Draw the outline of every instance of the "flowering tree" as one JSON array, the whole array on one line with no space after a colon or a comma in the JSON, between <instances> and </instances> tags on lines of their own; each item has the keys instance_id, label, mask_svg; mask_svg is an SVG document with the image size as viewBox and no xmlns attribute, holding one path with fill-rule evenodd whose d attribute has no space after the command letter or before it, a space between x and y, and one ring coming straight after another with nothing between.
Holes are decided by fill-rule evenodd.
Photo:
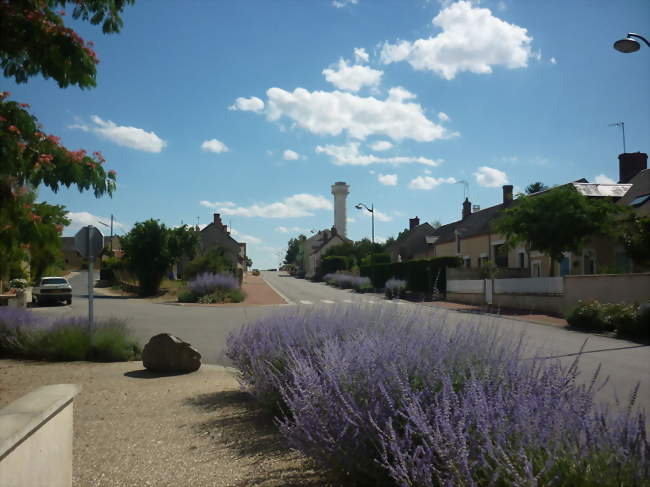
<instances>
[{"instance_id":1,"label":"flowering tree","mask_svg":"<svg viewBox=\"0 0 650 487\"><path fill-rule=\"evenodd\" d=\"M27 111L30 106L9 99L10 92L0 92L0 225L0 280L8 275L11 265L27 257L27 250L33 245L53 249L44 243L48 236L55 241L67 222L63 208L35 202L37 188L42 184L56 192L62 186L75 186L81 191L92 189L96 197L112 193L115 188L115 171L106 171L103 166L104 158L98 151L90 155L84 150L72 151L61 145L58 137L45 133L35 116ZM97 58L90 42L86 42L62 22L66 7L70 7L72 17L101 25L104 33L117 33L122 25L120 14L126 4L133 4L135 0L0 0L0 62L4 75L22 84L36 74L54 79L61 88L73 84L85 89L95 86Z\"/></svg>"}]
</instances>

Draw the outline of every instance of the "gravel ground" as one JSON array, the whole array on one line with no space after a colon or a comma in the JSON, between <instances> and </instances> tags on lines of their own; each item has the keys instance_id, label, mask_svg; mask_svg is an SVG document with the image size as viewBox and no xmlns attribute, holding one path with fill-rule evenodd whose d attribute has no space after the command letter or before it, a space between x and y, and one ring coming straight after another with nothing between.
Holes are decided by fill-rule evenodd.
<instances>
[{"instance_id":1,"label":"gravel ground","mask_svg":"<svg viewBox=\"0 0 650 487\"><path fill-rule=\"evenodd\" d=\"M0 360L0 408L41 385L61 383L75 383L83 388L74 403L74 464L73 485L81 487L110 486L265 486L325 486L330 484L302 455L289 449L278 434L271 417L257 407L247 395L241 392L233 371L223 367L203 365L198 372L185 375L161 376L148 373L139 362L102 364L85 362L53 363Z\"/></svg>"}]
</instances>

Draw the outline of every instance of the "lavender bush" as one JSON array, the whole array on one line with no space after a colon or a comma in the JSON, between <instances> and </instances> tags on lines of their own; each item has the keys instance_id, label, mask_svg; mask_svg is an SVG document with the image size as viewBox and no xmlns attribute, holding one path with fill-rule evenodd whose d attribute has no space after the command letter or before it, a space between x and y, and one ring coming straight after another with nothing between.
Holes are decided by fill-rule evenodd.
<instances>
[{"instance_id":1,"label":"lavender bush","mask_svg":"<svg viewBox=\"0 0 650 487\"><path fill-rule=\"evenodd\" d=\"M239 288L238 280L233 276L229 275L208 273L207 272L198 275L192 280L188 282L188 290L194 295L198 297L212 294L216 291L227 292Z\"/></svg>"},{"instance_id":2,"label":"lavender bush","mask_svg":"<svg viewBox=\"0 0 650 487\"><path fill-rule=\"evenodd\" d=\"M75 316L64 317L52 320L42 315L20 308L0 308L0 355L24 358L54 360L78 360L123 361L139 358L140 352L139 344L131 337L130 332L124 321L115 318L105 319L97 319L92 329L88 329L87 318Z\"/></svg>"},{"instance_id":3,"label":"lavender bush","mask_svg":"<svg viewBox=\"0 0 650 487\"><path fill-rule=\"evenodd\" d=\"M521 340L502 337L491 329L464 326L449 330L439 315L410 314L382 307L372 309L354 308L270 315L229 337L227 354L240 370L242 384L268 406L279 412L278 425L291 444L341 476L342 480L359 485L438 486L445 485L641 485L648 482L650 449L646 436L644 415L633 411L633 397L626 412L610 412L594 403L595 378L590 387L576 383L577 363L567 368L555 362L521 360Z\"/></svg>"},{"instance_id":4,"label":"lavender bush","mask_svg":"<svg viewBox=\"0 0 650 487\"><path fill-rule=\"evenodd\" d=\"M323 279L327 284L338 287L342 289L354 289L360 292L363 292L371 289L371 283L369 278L342 273L332 273L324 275Z\"/></svg>"},{"instance_id":5,"label":"lavender bush","mask_svg":"<svg viewBox=\"0 0 650 487\"><path fill-rule=\"evenodd\" d=\"M386 296L390 299L395 298L393 297L398 297L403 293L406 288L406 281L393 278L391 278L386 281L385 286L385 290Z\"/></svg>"}]
</instances>

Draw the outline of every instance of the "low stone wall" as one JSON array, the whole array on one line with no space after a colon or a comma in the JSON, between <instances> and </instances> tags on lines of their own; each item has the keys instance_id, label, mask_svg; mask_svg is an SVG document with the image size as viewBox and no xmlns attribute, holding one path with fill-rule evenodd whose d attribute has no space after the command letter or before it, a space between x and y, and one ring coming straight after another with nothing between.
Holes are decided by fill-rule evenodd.
<instances>
[{"instance_id":1,"label":"low stone wall","mask_svg":"<svg viewBox=\"0 0 650 487\"><path fill-rule=\"evenodd\" d=\"M570 308L576 305L579 300L596 300L606 303L641 303L650 300L650 273L637 273L633 274L613 274L591 275L579 275L565 276L565 307Z\"/></svg>"},{"instance_id":2,"label":"low stone wall","mask_svg":"<svg viewBox=\"0 0 650 487\"><path fill-rule=\"evenodd\" d=\"M40 387L10 404L0 410L0 486L23 487L70 487L72 483L73 400L80 390L78 386L71 384L60 384Z\"/></svg>"}]
</instances>

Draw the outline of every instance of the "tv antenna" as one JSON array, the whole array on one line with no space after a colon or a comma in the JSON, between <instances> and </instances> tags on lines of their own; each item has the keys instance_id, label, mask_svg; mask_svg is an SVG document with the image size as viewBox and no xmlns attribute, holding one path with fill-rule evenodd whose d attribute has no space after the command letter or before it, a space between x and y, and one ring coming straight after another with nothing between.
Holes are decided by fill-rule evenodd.
<instances>
[{"instance_id":1,"label":"tv antenna","mask_svg":"<svg viewBox=\"0 0 650 487\"><path fill-rule=\"evenodd\" d=\"M626 153L626 148L625 133L624 122L620 121L622 122L619 122L608 124L608 126L620 126L622 130L623 148L623 153Z\"/></svg>"},{"instance_id":2,"label":"tv antenna","mask_svg":"<svg viewBox=\"0 0 650 487\"><path fill-rule=\"evenodd\" d=\"M469 183L465 180L460 180L455 183L457 184L463 184L463 197L466 198L469 196Z\"/></svg>"}]
</instances>

